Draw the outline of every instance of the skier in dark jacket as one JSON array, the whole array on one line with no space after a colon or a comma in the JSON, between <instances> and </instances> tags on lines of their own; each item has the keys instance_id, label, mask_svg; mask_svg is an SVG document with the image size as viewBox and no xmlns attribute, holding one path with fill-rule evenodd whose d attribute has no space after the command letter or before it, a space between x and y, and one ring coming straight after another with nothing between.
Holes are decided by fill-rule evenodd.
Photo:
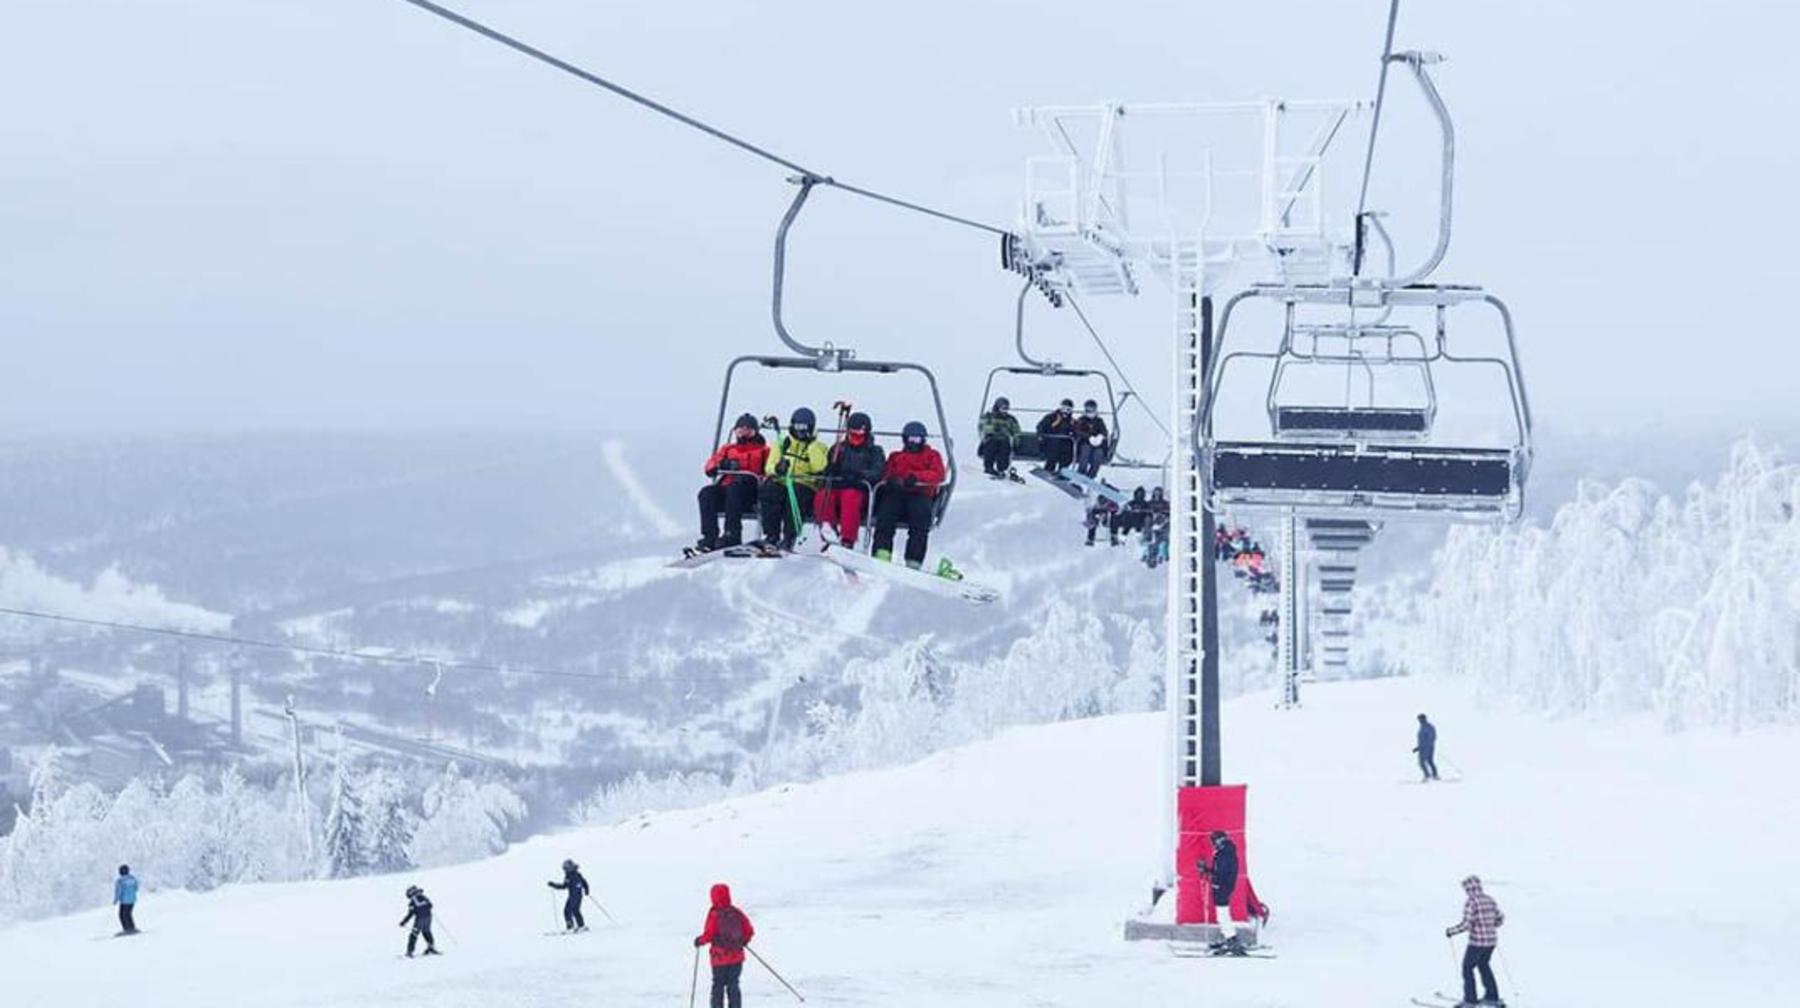
<instances>
[{"instance_id":1,"label":"skier in dark jacket","mask_svg":"<svg viewBox=\"0 0 1800 1008\"><path fill-rule=\"evenodd\" d=\"M991 411L982 415L978 423L979 444L978 453L983 462L984 474L997 479L1004 479L1010 470L1013 450L1021 431L1018 419L1010 413L1010 401L1004 396L995 400Z\"/></svg>"},{"instance_id":2,"label":"skier in dark jacket","mask_svg":"<svg viewBox=\"0 0 1800 1008\"><path fill-rule=\"evenodd\" d=\"M121 864L118 868L118 877L115 882L114 902L118 907L118 913L121 929L121 934L128 935L136 934L138 930L135 924L134 911L139 886L138 881L131 873L128 865Z\"/></svg>"},{"instance_id":3,"label":"skier in dark jacket","mask_svg":"<svg viewBox=\"0 0 1800 1008\"><path fill-rule=\"evenodd\" d=\"M1236 945L1238 941L1236 929L1232 922L1232 901L1239 880L1240 864L1236 846L1224 831L1214 829L1209 837L1214 853L1212 863L1201 861L1198 866L1201 875L1209 880L1212 899L1221 933L1230 932L1224 939L1225 944Z\"/></svg>"},{"instance_id":4,"label":"skier in dark jacket","mask_svg":"<svg viewBox=\"0 0 1800 1008\"><path fill-rule=\"evenodd\" d=\"M1418 726L1414 751L1417 755L1424 781L1438 780L1439 776L1434 757L1437 734L1436 727L1430 723L1426 715L1422 713L1417 716Z\"/></svg>"},{"instance_id":5,"label":"skier in dark jacket","mask_svg":"<svg viewBox=\"0 0 1800 1008\"><path fill-rule=\"evenodd\" d=\"M1117 547L1120 543L1120 509L1118 504L1110 498L1101 495L1087 508L1084 523L1086 530L1085 546L1095 546L1096 531L1102 526L1107 527L1110 545Z\"/></svg>"},{"instance_id":6,"label":"skier in dark jacket","mask_svg":"<svg viewBox=\"0 0 1800 1008\"><path fill-rule=\"evenodd\" d=\"M885 452L873 439L871 418L865 413L855 412L848 415L843 438L830 449L825 475L826 487L815 497L814 512L818 522L834 526L843 547L854 549L876 487L882 479L886 461Z\"/></svg>"},{"instance_id":7,"label":"skier in dark jacket","mask_svg":"<svg viewBox=\"0 0 1800 1008\"><path fill-rule=\"evenodd\" d=\"M551 889L565 890L567 894L563 909L566 930L575 932L588 930L581 910L582 904L589 891L589 884L581 873L577 864L571 860L566 860L561 864L565 879L560 883L553 881L546 883Z\"/></svg>"},{"instance_id":8,"label":"skier in dark jacket","mask_svg":"<svg viewBox=\"0 0 1800 1008\"><path fill-rule=\"evenodd\" d=\"M733 1008L741 1008L742 998L739 983L746 956L745 950L753 938L755 931L748 916L732 904L730 888L721 882L711 887L710 906L701 935L694 939L695 948L710 944L710 962L712 970L712 983L709 1003L711 1008Z\"/></svg>"},{"instance_id":9,"label":"skier in dark jacket","mask_svg":"<svg viewBox=\"0 0 1800 1008\"><path fill-rule=\"evenodd\" d=\"M1146 488L1140 486L1134 490L1131 498L1113 521L1113 527L1123 534L1134 532L1144 533L1149 512L1149 503Z\"/></svg>"},{"instance_id":10,"label":"skier in dark jacket","mask_svg":"<svg viewBox=\"0 0 1800 1008\"><path fill-rule=\"evenodd\" d=\"M908 567L919 569L925 560L934 513L934 501L947 476L945 464L940 454L927 443L928 433L923 422L911 421L904 425L902 450L887 456L882 487L877 504L877 517L873 543L874 556L879 559L890 560L897 527L904 522L907 528L907 541L904 557Z\"/></svg>"},{"instance_id":11,"label":"skier in dark jacket","mask_svg":"<svg viewBox=\"0 0 1800 1008\"><path fill-rule=\"evenodd\" d=\"M410 923L412 929L407 940L406 957L414 957L417 940L422 936L426 943L425 955L437 955L434 937L431 929L433 906L420 887L414 885L407 888L408 911L398 926L405 928Z\"/></svg>"},{"instance_id":12,"label":"skier in dark jacket","mask_svg":"<svg viewBox=\"0 0 1800 1008\"><path fill-rule=\"evenodd\" d=\"M1084 401L1082 414L1074 419L1072 424L1078 471L1091 479L1097 478L1100 470L1110 456L1110 444L1108 427L1094 399Z\"/></svg>"},{"instance_id":13,"label":"skier in dark jacket","mask_svg":"<svg viewBox=\"0 0 1800 1008\"><path fill-rule=\"evenodd\" d=\"M1042 470L1052 474L1059 474L1060 470L1073 463L1075 455L1074 447L1075 437L1072 399L1063 399L1056 410L1045 415L1037 424L1036 431L1039 436L1039 449L1042 456Z\"/></svg>"},{"instance_id":14,"label":"skier in dark jacket","mask_svg":"<svg viewBox=\"0 0 1800 1008\"><path fill-rule=\"evenodd\" d=\"M729 440L710 456L704 466L705 475L712 481L700 489L698 496L701 530L698 549L703 551L739 545L742 541L742 522L745 515L755 513L758 496L758 480L769 456L769 447L759 432L759 424L752 414L743 414L736 420ZM720 537L719 521L723 512L725 533Z\"/></svg>"}]
</instances>

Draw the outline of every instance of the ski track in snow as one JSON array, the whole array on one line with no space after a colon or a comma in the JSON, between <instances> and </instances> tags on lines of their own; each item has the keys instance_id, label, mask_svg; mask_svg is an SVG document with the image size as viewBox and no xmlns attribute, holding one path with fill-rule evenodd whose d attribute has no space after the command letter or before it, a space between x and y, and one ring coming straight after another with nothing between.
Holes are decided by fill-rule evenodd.
<instances>
[{"instance_id":1,"label":"ski track in snow","mask_svg":"<svg viewBox=\"0 0 1800 1008\"><path fill-rule=\"evenodd\" d=\"M147 891L137 914L149 933L131 942L91 941L116 929L109 908L0 931L8 1003L29 1006L460 1008L586 1004L662 1008L684 1003L708 885L727 880L758 926L757 948L818 1006L1150 1008L1390 1008L1457 982L1443 929L1460 917L1462 876L1478 872L1507 914L1498 962L1513 1005L1708 1005L1763 1001L1785 985L1800 908L1800 883L1784 868L1800 838L1800 811L1786 777L1800 750L1794 731L1666 736L1647 723L1557 722L1475 711L1462 687L1414 679L1308 686L1302 710L1279 712L1263 694L1225 708L1227 778L1253 780L1245 866L1274 913L1272 962L1175 958L1162 944L1122 942L1120 923L1147 895L1161 822L1164 715L1123 716L1024 730L903 767L778 788L715 805L536 839L490 861L401 875L330 882L232 887L205 895ZM618 920L576 940L545 939L557 899L543 888L564 856L578 860ZM417 881L434 898L444 958L403 961L402 889ZM1409 786L1413 715L1423 709L1441 726L1440 763L1467 776L1455 786ZM748 1005L792 1002L753 961L744 974Z\"/></svg>"},{"instance_id":2,"label":"ski track in snow","mask_svg":"<svg viewBox=\"0 0 1800 1008\"><path fill-rule=\"evenodd\" d=\"M648 520L656 533L668 539L682 535L683 527L666 512L642 483L626 461L623 442L615 440L606 442L602 447L602 456L608 470L643 516Z\"/></svg>"}]
</instances>

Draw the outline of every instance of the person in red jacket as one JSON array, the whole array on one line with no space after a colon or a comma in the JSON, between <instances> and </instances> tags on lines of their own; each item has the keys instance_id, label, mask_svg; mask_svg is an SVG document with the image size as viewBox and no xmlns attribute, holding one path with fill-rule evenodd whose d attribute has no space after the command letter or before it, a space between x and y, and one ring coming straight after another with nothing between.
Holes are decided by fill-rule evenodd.
<instances>
[{"instance_id":1,"label":"person in red jacket","mask_svg":"<svg viewBox=\"0 0 1800 1008\"><path fill-rule=\"evenodd\" d=\"M769 456L769 447L760 433L756 417L746 413L737 418L730 440L719 448L706 462L703 472L713 481L699 491L698 497L701 525L700 550L706 551L742 544L742 517L747 513L754 514L757 506L758 480ZM720 537L719 520L722 511L724 519L724 536Z\"/></svg>"},{"instance_id":2,"label":"person in red jacket","mask_svg":"<svg viewBox=\"0 0 1800 1008\"><path fill-rule=\"evenodd\" d=\"M873 545L875 558L890 560L898 525L905 522L908 537L904 555L907 566L916 569L922 567L927 551L934 510L934 500L946 479L947 471L942 456L927 443L927 428L920 421L910 421L902 429L902 450L887 457L878 503Z\"/></svg>"},{"instance_id":3,"label":"person in red jacket","mask_svg":"<svg viewBox=\"0 0 1800 1008\"><path fill-rule=\"evenodd\" d=\"M754 936L754 929L748 916L732 904L730 889L725 883L712 885L710 893L711 907L708 912L702 933L694 939L695 948L710 944L710 959L712 970L712 983L709 1003L712 1008L724 1008L728 998L730 1008L741 1008L742 998L739 983L746 956L744 951Z\"/></svg>"}]
</instances>

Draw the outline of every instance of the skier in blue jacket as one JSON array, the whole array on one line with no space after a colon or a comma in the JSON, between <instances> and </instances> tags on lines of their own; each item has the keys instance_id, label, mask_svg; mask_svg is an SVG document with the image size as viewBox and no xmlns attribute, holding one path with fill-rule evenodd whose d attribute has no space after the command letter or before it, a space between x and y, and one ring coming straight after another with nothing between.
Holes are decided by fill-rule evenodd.
<instances>
[{"instance_id":1,"label":"skier in blue jacket","mask_svg":"<svg viewBox=\"0 0 1800 1008\"><path fill-rule=\"evenodd\" d=\"M138 891L138 881L131 873L128 865L121 864L118 869L118 877L115 882L113 902L118 905L118 913L122 934L134 934L138 932L134 920L134 908Z\"/></svg>"}]
</instances>

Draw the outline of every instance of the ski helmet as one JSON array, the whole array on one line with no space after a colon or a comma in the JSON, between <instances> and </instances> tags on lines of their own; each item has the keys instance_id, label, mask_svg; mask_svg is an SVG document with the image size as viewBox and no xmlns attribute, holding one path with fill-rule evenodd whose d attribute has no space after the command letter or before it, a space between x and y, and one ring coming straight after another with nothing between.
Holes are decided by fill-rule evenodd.
<instances>
[{"instance_id":1,"label":"ski helmet","mask_svg":"<svg viewBox=\"0 0 1800 1008\"><path fill-rule=\"evenodd\" d=\"M1010 400L1006 397L1002 396L995 399L993 406L994 412L1007 412L1010 408Z\"/></svg>"},{"instance_id":2,"label":"ski helmet","mask_svg":"<svg viewBox=\"0 0 1800 1008\"><path fill-rule=\"evenodd\" d=\"M795 436L804 440L811 437L816 426L816 417L812 410L806 407L800 407L794 411L790 418L789 424L790 432Z\"/></svg>"},{"instance_id":3,"label":"ski helmet","mask_svg":"<svg viewBox=\"0 0 1800 1008\"><path fill-rule=\"evenodd\" d=\"M1095 415L1098 411L1098 405L1096 400L1090 399L1084 401L1083 406L1083 413L1090 415Z\"/></svg>"},{"instance_id":4,"label":"ski helmet","mask_svg":"<svg viewBox=\"0 0 1800 1008\"><path fill-rule=\"evenodd\" d=\"M908 448L923 447L928 437L928 432L926 427L921 421L907 421L902 430L903 441Z\"/></svg>"},{"instance_id":5,"label":"ski helmet","mask_svg":"<svg viewBox=\"0 0 1800 1008\"><path fill-rule=\"evenodd\" d=\"M118 868L118 875L123 876L128 875L130 871L129 866L125 864L121 864Z\"/></svg>"},{"instance_id":6,"label":"ski helmet","mask_svg":"<svg viewBox=\"0 0 1800 1008\"><path fill-rule=\"evenodd\" d=\"M849 415L846 427L847 431L854 431L869 432L872 428L872 421L868 414L861 412L856 412Z\"/></svg>"},{"instance_id":7,"label":"ski helmet","mask_svg":"<svg viewBox=\"0 0 1800 1008\"><path fill-rule=\"evenodd\" d=\"M1228 839L1227 833L1222 830L1213 830L1209 835L1209 839L1216 844Z\"/></svg>"},{"instance_id":8,"label":"ski helmet","mask_svg":"<svg viewBox=\"0 0 1800 1008\"><path fill-rule=\"evenodd\" d=\"M578 866L572 859L565 859L562 863L562 869L566 872L570 872L576 870Z\"/></svg>"},{"instance_id":9,"label":"ski helmet","mask_svg":"<svg viewBox=\"0 0 1800 1008\"><path fill-rule=\"evenodd\" d=\"M405 894L409 898L422 895L422 889L415 885L407 887Z\"/></svg>"},{"instance_id":10,"label":"ski helmet","mask_svg":"<svg viewBox=\"0 0 1800 1008\"><path fill-rule=\"evenodd\" d=\"M757 430L760 426L756 417L749 413L744 413L737 418L734 424L734 429L738 429L747 428L753 431Z\"/></svg>"},{"instance_id":11,"label":"ski helmet","mask_svg":"<svg viewBox=\"0 0 1800 1008\"><path fill-rule=\"evenodd\" d=\"M1059 404L1059 410L1063 412L1072 412L1073 408L1073 400L1064 397Z\"/></svg>"}]
</instances>

